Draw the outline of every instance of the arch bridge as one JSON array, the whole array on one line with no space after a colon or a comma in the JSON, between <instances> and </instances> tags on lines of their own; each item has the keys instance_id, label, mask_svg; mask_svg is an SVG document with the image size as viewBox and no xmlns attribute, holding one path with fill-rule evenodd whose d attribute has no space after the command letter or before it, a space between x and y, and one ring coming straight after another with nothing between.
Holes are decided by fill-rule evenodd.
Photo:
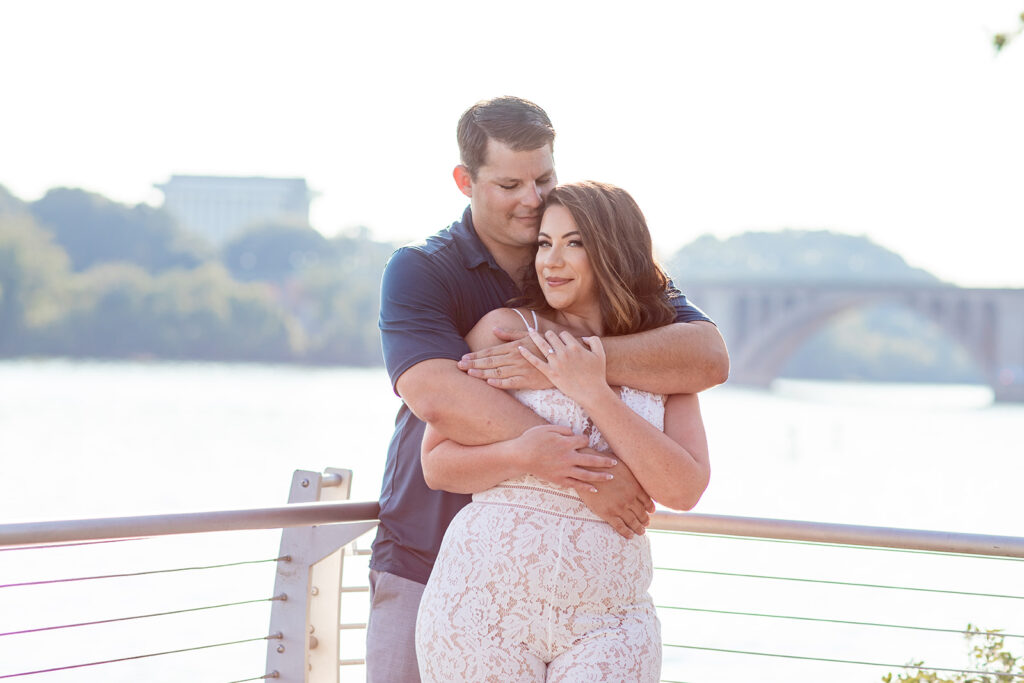
<instances>
[{"instance_id":1,"label":"arch bridge","mask_svg":"<svg viewBox=\"0 0 1024 683\"><path fill-rule=\"evenodd\" d=\"M728 344L731 360L730 383L767 387L778 375L791 355L815 332L844 311L886 303L898 303L934 322L968 351L992 388L996 401L1024 402L1024 289L972 289L941 285L872 285L823 283L745 282L741 283L695 283L686 285L686 294L715 320Z\"/></svg>"}]
</instances>

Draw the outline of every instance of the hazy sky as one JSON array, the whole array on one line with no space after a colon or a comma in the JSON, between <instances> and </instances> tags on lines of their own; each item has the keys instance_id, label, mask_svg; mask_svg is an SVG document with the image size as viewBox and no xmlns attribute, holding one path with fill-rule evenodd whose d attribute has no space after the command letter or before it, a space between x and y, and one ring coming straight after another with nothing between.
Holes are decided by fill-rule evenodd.
<instances>
[{"instance_id":1,"label":"hazy sky","mask_svg":"<svg viewBox=\"0 0 1024 683\"><path fill-rule=\"evenodd\" d=\"M748 230L823 228L866 236L944 279L966 286L1024 286L1024 37L996 58L990 35L1017 27L1024 0L793 2L619 2L576 0L503 3L434 1L140 2L35 0L0 4L0 62L3 74L0 114L0 184L29 201L55 186L81 187L127 203L163 201L152 185L176 174L304 176L319 195L313 205L313 225L329 235L362 223L381 239L412 240L455 220L465 204L449 175L458 157L453 133L459 114L476 99L516 93L545 106L557 127L556 160L561 181L594 178L617 183L633 193L648 216L656 244L665 256L704 232L726 237Z\"/></svg>"}]
</instances>

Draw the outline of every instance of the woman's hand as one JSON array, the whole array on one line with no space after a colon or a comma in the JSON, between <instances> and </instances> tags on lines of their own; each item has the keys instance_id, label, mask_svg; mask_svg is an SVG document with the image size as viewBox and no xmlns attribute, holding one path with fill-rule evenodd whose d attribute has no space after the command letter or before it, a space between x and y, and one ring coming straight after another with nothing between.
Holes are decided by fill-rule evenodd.
<instances>
[{"instance_id":1,"label":"woman's hand","mask_svg":"<svg viewBox=\"0 0 1024 683\"><path fill-rule=\"evenodd\" d=\"M519 346L519 351L527 361L541 372L553 385L575 401L582 403L585 398L591 398L603 391L611 391L606 378L606 356L600 338L596 336L584 337L581 341L568 332L556 333L550 330L542 334L536 330L530 330L530 338L545 357L541 359L523 346Z\"/></svg>"}]
</instances>

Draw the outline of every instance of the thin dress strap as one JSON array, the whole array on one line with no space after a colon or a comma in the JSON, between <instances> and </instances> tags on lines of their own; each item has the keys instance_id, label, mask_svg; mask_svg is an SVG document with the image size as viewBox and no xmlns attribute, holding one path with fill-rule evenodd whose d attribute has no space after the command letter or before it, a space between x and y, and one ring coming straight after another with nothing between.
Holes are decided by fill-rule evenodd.
<instances>
[{"instance_id":1,"label":"thin dress strap","mask_svg":"<svg viewBox=\"0 0 1024 683\"><path fill-rule=\"evenodd\" d=\"M537 321L537 316L535 311L531 310L532 315L534 323L532 327L530 325L525 316L517 309L512 309L522 320L528 329L537 329L538 326Z\"/></svg>"}]
</instances>

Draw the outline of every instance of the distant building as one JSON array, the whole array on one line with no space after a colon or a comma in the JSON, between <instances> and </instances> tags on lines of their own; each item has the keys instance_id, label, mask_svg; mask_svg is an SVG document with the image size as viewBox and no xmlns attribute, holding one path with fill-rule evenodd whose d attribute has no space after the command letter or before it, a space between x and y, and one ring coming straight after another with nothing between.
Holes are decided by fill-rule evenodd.
<instances>
[{"instance_id":1,"label":"distant building","mask_svg":"<svg viewBox=\"0 0 1024 683\"><path fill-rule=\"evenodd\" d=\"M311 194L304 178L237 177L173 175L167 183L155 184L165 195L164 208L176 218L182 227L203 236L219 246L249 226L273 221L308 224Z\"/></svg>"}]
</instances>

